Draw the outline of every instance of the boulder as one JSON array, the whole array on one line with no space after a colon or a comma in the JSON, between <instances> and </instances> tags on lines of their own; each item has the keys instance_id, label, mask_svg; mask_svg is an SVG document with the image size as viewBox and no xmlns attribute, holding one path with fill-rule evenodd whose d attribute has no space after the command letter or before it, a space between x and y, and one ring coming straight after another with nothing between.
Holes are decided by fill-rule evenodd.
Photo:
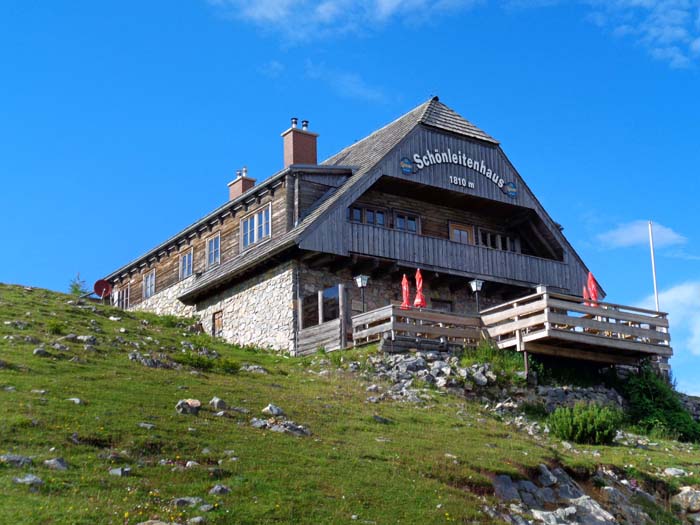
<instances>
[{"instance_id":1,"label":"boulder","mask_svg":"<svg viewBox=\"0 0 700 525\"><path fill-rule=\"evenodd\" d=\"M678 477L687 476L687 472L684 470L679 468L669 467L664 470L664 475L672 477Z\"/></svg>"},{"instance_id":2,"label":"boulder","mask_svg":"<svg viewBox=\"0 0 700 525\"><path fill-rule=\"evenodd\" d=\"M14 467L20 467L30 466L32 463L32 459L28 457L14 454L4 454L0 456L0 463L8 464Z\"/></svg>"},{"instance_id":3,"label":"boulder","mask_svg":"<svg viewBox=\"0 0 700 525\"><path fill-rule=\"evenodd\" d=\"M227 406L226 402L222 399L218 397L214 396L210 401L209 404L213 409L218 410L224 410L228 407Z\"/></svg>"},{"instance_id":4,"label":"boulder","mask_svg":"<svg viewBox=\"0 0 700 525\"><path fill-rule=\"evenodd\" d=\"M23 484L28 485L33 488L43 485L44 482L38 477L32 474L28 474L20 478L13 478L13 482L19 484Z\"/></svg>"},{"instance_id":5,"label":"boulder","mask_svg":"<svg viewBox=\"0 0 700 525\"><path fill-rule=\"evenodd\" d=\"M230 493L231 492L230 488L224 485L216 484L209 492L210 495L225 495Z\"/></svg>"},{"instance_id":6,"label":"boulder","mask_svg":"<svg viewBox=\"0 0 700 525\"><path fill-rule=\"evenodd\" d=\"M43 348L42 347L38 347L33 350L33 355L40 357L50 357L51 355L50 353Z\"/></svg>"},{"instance_id":7,"label":"boulder","mask_svg":"<svg viewBox=\"0 0 700 525\"><path fill-rule=\"evenodd\" d=\"M520 502L521 498L516 486L508 475L497 475L492 482L495 492L496 497L506 502Z\"/></svg>"},{"instance_id":8,"label":"boulder","mask_svg":"<svg viewBox=\"0 0 700 525\"><path fill-rule=\"evenodd\" d=\"M198 497L180 497L182 498L177 498L173 500L173 506L178 508L189 507L194 507L202 503L202 498Z\"/></svg>"},{"instance_id":9,"label":"boulder","mask_svg":"<svg viewBox=\"0 0 700 525\"><path fill-rule=\"evenodd\" d=\"M688 513L696 513L700 512L700 491L691 487L685 486L687 487L682 487L680 492L671 498L672 503L678 504L682 509L684 511Z\"/></svg>"}]
</instances>

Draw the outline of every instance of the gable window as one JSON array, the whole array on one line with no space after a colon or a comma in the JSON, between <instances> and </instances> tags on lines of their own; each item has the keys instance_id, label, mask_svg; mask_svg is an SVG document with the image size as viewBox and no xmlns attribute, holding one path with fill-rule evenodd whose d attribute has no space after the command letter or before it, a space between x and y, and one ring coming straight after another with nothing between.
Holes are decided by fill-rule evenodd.
<instances>
[{"instance_id":1,"label":"gable window","mask_svg":"<svg viewBox=\"0 0 700 525\"><path fill-rule=\"evenodd\" d=\"M267 206L242 219L240 228L242 233L242 247L245 249L252 245L270 237L271 233L271 226L270 222L271 210L271 205L268 204Z\"/></svg>"},{"instance_id":2,"label":"gable window","mask_svg":"<svg viewBox=\"0 0 700 525\"><path fill-rule=\"evenodd\" d=\"M349 219L354 222L362 222L363 213L362 212L362 208L356 207L352 207L348 209Z\"/></svg>"},{"instance_id":3,"label":"gable window","mask_svg":"<svg viewBox=\"0 0 700 525\"><path fill-rule=\"evenodd\" d=\"M144 275L143 282L143 295L144 299L152 297L155 293L155 281L156 277L155 268Z\"/></svg>"},{"instance_id":4,"label":"gable window","mask_svg":"<svg viewBox=\"0 0 700 525\"><path fill-rule=\"evenodd\" d=\"M395 229L405 231L412 233L417 233L419 226L419 218L415 215L402 212L397 212L395 216L395 220L394 225Z\"/></svg>"},{"instance_id":5,"label":"gable window","mask_svg":"<svg viewBox=\"0 0 700 525\"><path fill-rule=\"evenodd\" d=\"M210 268L220 263L220 234L216 234L216 235L208 239L206 244L207 248L207 268Z\"/></svg>"},{"instance_id":6,"label":"gable window","mask_svg":"<svg viewBox=\"0 0 700 525\"><path fill-rule=\"evenodd\" d=\"M193 269L193 249L191 249L180 256L180 280L185 279L192 275Z\"/></svg>"},{"instance_id":7,"label":"gable window","mask_svg":"<svg viewBox=\"0 0 700 525\"><path fill-rule=\"evenodd\" d=\"M383 209L370 208L353 206L348 209L348 219L353 222L357 222L379 226L386 226L386 213Z\"/></svg>"},{"instance_id":8,"label":"gable window","mask_svg":"<svg viewBox=\"0 0 700 525\"><path fill-rule=\"evenodd\" d=\"M473 226L466 225L455 223L450 223L449 227L450 229L450 240L463 244L474 244L474 230Z\"/></svg>"}]
</instances>

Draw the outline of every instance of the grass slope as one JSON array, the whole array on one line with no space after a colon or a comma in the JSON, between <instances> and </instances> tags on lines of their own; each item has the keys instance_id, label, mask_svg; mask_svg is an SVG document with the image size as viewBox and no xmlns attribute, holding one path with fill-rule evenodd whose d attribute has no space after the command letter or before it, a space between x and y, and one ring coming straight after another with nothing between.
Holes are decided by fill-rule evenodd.
<instances>
[{"instance_id":1,"label":"grass slope","mask_svg":"<svg viewBox=\"0 0 700 525\"><path fill-rule=\"evenodd\" d=\"M196 508L176 509L170 504L175 497L196 496L218 507L205 515L209 523L492 523L480 510L483 503L494 502L489 478L498 472L520 477L543 461L591 471L597 463L614 465L654 479L660 467L673 466L698 471L698 454L692 446L640 450L618 447L596 447L601 457L563 452L555 443L539 443L487 415L478 404L433 392L431 401L421 405L397 403L368 404L362 376L338 369L326 376L310 371L311 358L292 359L208 340L207 346L225 359L264 366L270 374L226 373L218 369L194 375L188 366L178 370L149 369L127 358L137 342L140 352L153 351L181 355L181 341L204 342L172 318L121 311L97 304L96 311L67 304L69 295L0 284L0 384L0 454L15 453L33 457L33 466L19 469L0 463L0 523L104 523L133 524L152 518L181 522L201 513ZM270 401L282 407L290 419L311 429L313 435L305 439L252 428L249 423ZM177 415L173 407L180 398L198 398L205 404L217 395L230 405L250 409L250 413L219 417L206 408L197 416ZM86 351L81 343L65 342L66 352L50 348L62 335L57 334L97 335L96 351ZM46 482L37 493L11 480L31 471ZM31 354L38 344L23 341L27 335L41 340L54 357L45 359ZM42 461L62 456L71 467L66 471L48 470ZM133 467L130 477L109 476L109 469L123 464ZM214 497L207 493L217 482L231 487L231 494ZM372 417L377 413L394 423L381 424ZM80 397L86 404L77 406L66 399ZM155 429L139 428L140 421L154 423ZM201 466L182 468L187 460L197 461ZM221 468L215 480L209 468ZM164 458L173 464L158 464Z\"/></svg>"}]
</instances>

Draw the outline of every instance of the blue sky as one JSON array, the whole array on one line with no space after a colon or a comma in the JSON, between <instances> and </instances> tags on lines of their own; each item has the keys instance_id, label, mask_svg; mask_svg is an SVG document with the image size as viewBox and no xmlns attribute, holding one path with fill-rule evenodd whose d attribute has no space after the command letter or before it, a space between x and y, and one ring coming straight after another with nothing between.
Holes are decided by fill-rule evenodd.
<instances>
[{"instance_id":1,"label":"blue sky","mask_svg":"<svg viewBox=\"0 0 700 525\"><path fill-rule=\"evenodd\" d=\"M244 164L252 177L262 181L282 165L281 134L292 116L309 119L319 137L319 156L323 159L434 95L499 140L508 156L604 286L611 302L653 305L650 264L643 220L653 219L657 225L657 260L662 309L671 312L675 372L680 389L700 394L700 224L697 197L700 157L700 7L697 0L526 1L330 0L196 0L105 3L79 0L68 2L5 2L0 5L0 210L4 241L0 280L64 290L77 271L90 283L168 237L226 200L227 184Z\"/></svg>"}]
</instances>

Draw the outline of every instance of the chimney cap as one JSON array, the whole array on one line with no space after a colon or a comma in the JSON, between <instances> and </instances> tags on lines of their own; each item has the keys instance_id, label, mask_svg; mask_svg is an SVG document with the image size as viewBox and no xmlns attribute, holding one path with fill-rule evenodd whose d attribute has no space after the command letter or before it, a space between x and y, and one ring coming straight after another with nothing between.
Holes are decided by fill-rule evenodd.
<instances>
[{"instance_id":1,"label":"chimney cap","mask_svg":"<svg viewBox=\"0 0 700 525\"><path fill-rule=\"evenodd\" d=\"M298 118L296 117L292 117L291 120L291 128L297 128Z\"/></svg>"}]
</instances>

